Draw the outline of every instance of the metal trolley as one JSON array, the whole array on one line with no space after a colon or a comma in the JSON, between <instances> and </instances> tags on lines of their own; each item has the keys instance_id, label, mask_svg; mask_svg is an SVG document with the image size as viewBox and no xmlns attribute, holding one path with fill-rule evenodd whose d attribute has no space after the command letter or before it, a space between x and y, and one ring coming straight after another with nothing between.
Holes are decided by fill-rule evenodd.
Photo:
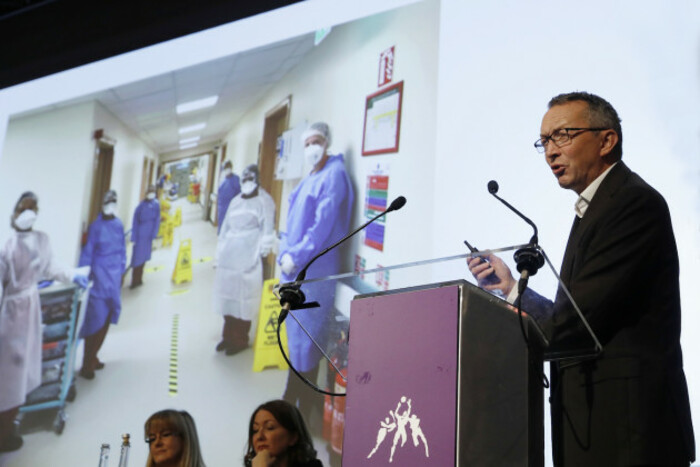
<instances>
[{"instance_id":1,"label":"metal trolley","mask_svg":"<svg viewBox=\"0 0 700 467\"><path fill-rule=\"evenodd\" d=\"M73 284L54 284L40 290L43 340L42 351L42 381L40 386L28 394L25 404L19 409L18 424L26 413L54 409L58 409L53 424L53 430L60 435L64 429L66 417L65 410L66 401L73 401L77 394L75 383L75 362L79 331L84 317L84 311L89 289L83 289Z\"/></svg>"}]
</instances>

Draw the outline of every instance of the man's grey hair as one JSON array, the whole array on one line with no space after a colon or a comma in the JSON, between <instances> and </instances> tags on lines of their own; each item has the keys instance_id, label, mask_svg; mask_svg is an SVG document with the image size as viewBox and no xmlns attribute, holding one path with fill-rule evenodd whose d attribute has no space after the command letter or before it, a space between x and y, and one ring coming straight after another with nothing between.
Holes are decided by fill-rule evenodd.
<instances>
[{"instance_id":1,"label":"man's grey hair","mask_svg":"<svg viewBox=\"0 0 700 467\"><path fill-rule=\"evenodd\" d=\"M609 102L599 96L583 91L572 92L560 94L552 98L548 104L548 108L572 102L581 101L588 103L588 118L590 127L607 128L614 130L618 136L618 142L611 152L611 156L616 160L620 160L622 156L622 143L623 139L620 119L617 112Z\"/></svg>"}]
</instances>

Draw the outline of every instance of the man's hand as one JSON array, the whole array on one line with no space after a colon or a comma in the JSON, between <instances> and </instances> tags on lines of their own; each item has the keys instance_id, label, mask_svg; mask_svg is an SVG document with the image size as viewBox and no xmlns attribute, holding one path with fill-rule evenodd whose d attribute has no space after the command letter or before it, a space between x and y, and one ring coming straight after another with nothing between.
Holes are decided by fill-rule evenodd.
<instances>
[{"instance_id":1,"label":"man's hand","mask_svg":"<svg viewBox=\"0 0 700 467\"><path fill-rule=\"evenodd\" d=\"M484 257L473 257L468 259L467 263L470 271L477 280L479 287L491 291L500 290L504 296L508 296L511 290L517 283L513 277L509 268L499 257L490 254L485 257L489 262L483 260Z\"/></svg>"}]
</instances>

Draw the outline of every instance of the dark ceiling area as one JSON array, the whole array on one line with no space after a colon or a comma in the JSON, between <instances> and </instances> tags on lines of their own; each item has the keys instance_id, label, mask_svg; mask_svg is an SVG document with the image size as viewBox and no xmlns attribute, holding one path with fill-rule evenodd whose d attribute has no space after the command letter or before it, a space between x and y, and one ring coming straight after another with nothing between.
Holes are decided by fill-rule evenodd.
<instances>
[{"instance_id":1,"label":"dark ceiling area","mask_svg":"<svg viewBox=\"0 0 700 467\"><path fill-rule=\"evenodd\" d=\"M0 89L158 43L296 3L300 0L167 0L163 1L107 0L88 2L69 0L0 0L0 84Z\"/></svg>"}]
</instances>

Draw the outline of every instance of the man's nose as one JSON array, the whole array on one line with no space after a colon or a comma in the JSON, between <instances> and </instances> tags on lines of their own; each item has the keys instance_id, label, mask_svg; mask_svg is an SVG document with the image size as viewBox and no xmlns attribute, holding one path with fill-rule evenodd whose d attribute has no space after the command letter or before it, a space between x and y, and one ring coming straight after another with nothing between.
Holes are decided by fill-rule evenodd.
<instances>
[{"instance_id":1,"label":"man's nose","mask_svg":"<svg viewBox=\"0 0 700 467\"><path fill-rule=\"evenodd\" d=\"M560 155L560 148L558 147L550 141L545 147L545 151L544 154L547 161L550 162Z\"/></svg>"}]
</instances>

